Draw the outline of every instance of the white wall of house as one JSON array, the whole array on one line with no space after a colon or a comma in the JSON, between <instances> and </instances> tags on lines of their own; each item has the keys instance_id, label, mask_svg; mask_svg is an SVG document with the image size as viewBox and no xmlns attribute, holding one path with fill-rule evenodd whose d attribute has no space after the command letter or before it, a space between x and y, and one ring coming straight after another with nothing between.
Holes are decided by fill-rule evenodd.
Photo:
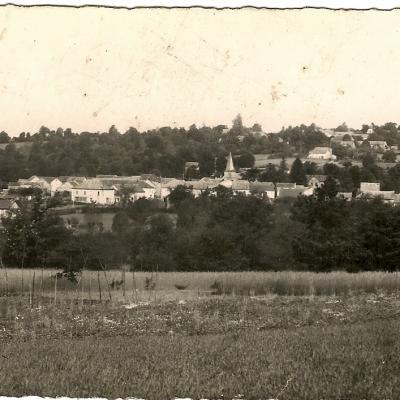
<instances>
[{"instance_id":1,"label":"white wall of house","mask_svg":"<svg viewBox=\"0 0 400 400\"><path fill-rule=\"evenodd\" d=\"M269 199L274 199L275 197L275 190L268 190L263 192L264 194L264 195L268 196Z\"/></svg>"},{"instance_id":2,"label":"white wall of house","mask_svg":"<svg viewBox=\"0 0 400 400\"><path fill-rule=\"evenodd\" d=\"M143 188L145 194L145 198L149 199L153 199L155 197L156 189L154 188Z\"/></svg>"},{"instance_id":3,"label":"white wall of house","mask_svg":"<svg viewBox=\"0 0 400 400\"><path fill-rule=\"evenodd\" d=\"M170 188L166 187L161 187L160 190L160 195L161 199L164 199L165 198L170 194L171 190Z\"/></svg>"},{"instance_id":4,"label":"white wall of house","mask_svg":"<svg viewBox=\"0 0 400 400\"><path fill-rule=\"evenodd\" d=\"M57 178L56 178L50 182L50 192L51 196L54 196L58 188L62 186L64 184Z\"/></svg>"},{"instance_id":5,"label":"white wall of house","mask_svg":"<svg viewBox=\"0 0 400 400\"><path fill-rule=\"evenodd\" d=\"M72 190L71 198L73 202L85 203L89 204L94 203L104 205L111 205L115 203L115 189L92 189L76 188Z\"/></svg>"}]
</instances>

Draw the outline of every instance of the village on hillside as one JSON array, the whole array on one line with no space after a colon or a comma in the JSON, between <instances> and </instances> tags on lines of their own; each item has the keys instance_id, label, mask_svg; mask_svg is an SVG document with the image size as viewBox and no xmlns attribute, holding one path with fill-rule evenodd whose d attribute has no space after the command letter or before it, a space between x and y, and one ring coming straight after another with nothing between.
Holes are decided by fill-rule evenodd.
<instances>
[{"instance_id":1,"label":"village on hillside","mask_svg":"<svg viewBox=\"0 0 400 400\"><path fill-rule=\"evenodd\" d=\"M169 206L168 198L172 191L180 186L190 190L193 196L197 197L206 192L211 193L218 187L229 188L235 195L256 196L271 201L284 197L295 198L300 195L309 196L319 187L323 186L328 174L322 174L322 168L328 164L341 168L351 165L362 165L361 161L350 155L358 148L365 148L374 153L376 165L384 170L397 166L400 161L400 151L397 145L389 145L383 140L369 140L374 134L373 128L369 127L363 131L350 131L346 126L342 129L323 129L319 130L329 139L329 146L318 146L311 149L306 157L290 157L274 158L273 154L254 154L254 162L252 167L238 168L231 152L226 159L226 166L222 175L216 173L197 179L192 178L198 175L199 161L186 161L182 178L157 176L151 173L132 176L123 176L112 174L99 174L94 177L76 176L60 176L54 177L34 175L27 179L19 179L15 182L11 182L0 192L0 216L10 215L19 208L18 201L22 198L30 200L32 190L39 189L44 196L59 199L61 211L63 207L68 210L76 206L89 205L100 208L109 207L124 207L140 199L157 199L164 203L165 207ZM353 198L370 198L379 197L389 203L400 203L400 194L392 190L382 190L379 182L361 181L356 191L338 191L337 196L349 200ZM305 179L300 183L287 178L284 182L259 180L259 174L271 168L283 168L288 172L296 162L311 165L317 173L305 175ZM273 134L250 130L251 135L271 137ZM345 158L338 149L348 151ZM236 139L240 142L245 139L239 135ZM258 175L251 174L256 170ZM279 137L280 143L285 142ZM388 157L393 162L387 162Z\"/></svg>"}]
</instances>

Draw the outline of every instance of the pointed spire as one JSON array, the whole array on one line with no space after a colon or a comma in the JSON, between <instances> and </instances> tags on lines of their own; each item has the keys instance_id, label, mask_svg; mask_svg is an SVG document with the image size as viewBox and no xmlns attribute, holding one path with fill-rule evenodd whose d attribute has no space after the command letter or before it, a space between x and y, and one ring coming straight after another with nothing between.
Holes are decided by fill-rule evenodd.
<instances>
[{"instance_id":1,"label":"pointed spire","mask_svg":"<svg viewBox=\"0 0 400 400\"><path fill-rule=\"evenodd\" d=\"M225 172L235 172L235 170L234 166L231 152L230 151L228 158L226 167Z\"/></svg>"}]
</instances>

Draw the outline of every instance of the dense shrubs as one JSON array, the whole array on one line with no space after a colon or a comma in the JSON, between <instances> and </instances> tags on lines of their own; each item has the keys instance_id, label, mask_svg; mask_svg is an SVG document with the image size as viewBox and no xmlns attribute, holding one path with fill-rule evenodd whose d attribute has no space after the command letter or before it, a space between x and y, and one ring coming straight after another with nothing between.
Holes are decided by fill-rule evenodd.
<instances>
[{"instance_id":1,"label":"dense shrubs","mask_svg":"<svg viewBox=\"0 0 400 400\"><path fill-rule=\"evenodd\" d=\"M329 178L322 189L318 189L313 196L301 196L297 199L278 199L272 205L268 200L252 196L233 195L231 190L224 188L217 189L214 193L206 193L196 198L185 193L185 188L178 188L174 196L173 206L168 209L157 202L143 199L116 213L111 232L93 230L79 234L65 228L60 218L52 214L37 195L32 204L23 206L13 218L3 219L1 249L5 265L17 267L62 267L67 271L78 271L83 268L90 269L107 269L126 265L135 270L164 271L230 271L253 270L302 270L321 271L344 270L352 272L363 270L397 270L400 263L400 206L385 203L379 199L369 201L360 199L348 201L336 197L335 181Z\"/></svg>"}]
</instances>

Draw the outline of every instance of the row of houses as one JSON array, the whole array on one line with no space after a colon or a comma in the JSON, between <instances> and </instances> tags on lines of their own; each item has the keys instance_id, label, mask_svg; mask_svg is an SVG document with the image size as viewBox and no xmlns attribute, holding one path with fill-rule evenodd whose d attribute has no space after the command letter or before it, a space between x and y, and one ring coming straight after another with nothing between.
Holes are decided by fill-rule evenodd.
<instances>
[{"instance_id":1,"label":"row of houses","mask_svg":"<svg viewBox=\"0 0 400 400\"><path fill-rule=\"evenodd\" d=\"M179 186L189 187L194 197L198 197L206 191L212 191L220 187L230 188L236 195L255 195L272 200L284 197L296 197L301 194L307 196L313 194L315 190L323 185L327 177L326 175L307 175L307 185L300 185L288 182L252 182L244 179L236 172L231 154L228 158L226 169L222 178L205 177L199 180L187 180L172 178L164 178L149 174L134 176L98 175L94 178L78 177L74 176L64 177L49 177L33 176L28 179L23 179L10 183L8 188L2 196L3 200L3 211L0 207L0 215L10 209L12 203L5 203L6 200L12 201L12 194L21 189L32 188L39 188L54 197L57 193L65 195L75 204L93 204L101 206L123 205L130 202L134 202L141 198L152 199L159 199L167 203L169 194ZM400 201L399 196L392 191L381 191L378 183L362 183L358 196L371 197L381 196L385 201L394 202ZM347 199L353 198L352 193L340 193L339 195Z\"/></svg>"}]
</instances>

